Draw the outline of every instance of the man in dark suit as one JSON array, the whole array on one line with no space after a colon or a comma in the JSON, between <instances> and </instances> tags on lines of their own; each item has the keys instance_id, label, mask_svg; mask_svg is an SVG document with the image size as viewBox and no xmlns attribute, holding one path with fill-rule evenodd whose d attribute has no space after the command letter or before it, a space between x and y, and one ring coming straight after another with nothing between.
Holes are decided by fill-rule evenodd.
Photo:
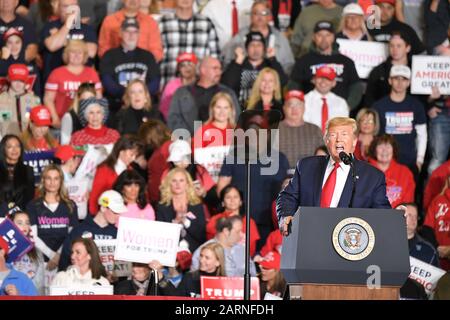
<instances>
[{"instance_id":1,"label":"man in dark suit","mask_svg":"<svg viewBox=\"0 0 450 320\"><path fill-rule=\"evenodd\" d=\"M299 206L322 207L344 207L365 208L392 208L386 196L386 184L384 174L367 163L355 159L353 163L356 177L355 193L352 202L352 175L350 166L343 163L339 156L339 152L353 153L357 142L356 132L357 128L355 119L343 117L337 117L330 120L327 125L324 138L330 157L317 156L305 158L298 163L293 177L288 185L278 196L276 206L281 231L285 235L289 234L288 227Z\"/></svg>"}]
</instances>

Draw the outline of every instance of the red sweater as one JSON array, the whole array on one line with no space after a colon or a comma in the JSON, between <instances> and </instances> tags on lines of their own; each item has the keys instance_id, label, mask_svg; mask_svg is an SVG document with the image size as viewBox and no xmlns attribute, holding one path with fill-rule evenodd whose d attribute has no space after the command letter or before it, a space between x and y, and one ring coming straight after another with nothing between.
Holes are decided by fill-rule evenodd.
<instances>
[{"instance_id":1,"label":"red sweater","mask_svg":"<svg viewBox=\"0 0 450 320\"><path fill-rule=\"evenodd\" d=\"M415 183L413 175L407 166L400 164L393 159L388 169L384 172L386 179L386 194L392 207L394 208L402 203L409 202L414 202ZM378 168L377 162L373 159L369 158L369 163Z\"/></svg>"},{"instance_id":2,"label":"red sweater","mask_svg":"<svg viewBox=\"0 0 450 320\"><path fill-rule=\"evenodd\" d=\"M167 160L169 156L169 147L172 141L168 140L160 148L154 151L150 158L148 162L148 182L147 180L149 200L153 204L158 202L160 198L160 194L159 187L161 183L162 179L163 172L169 168Z\"/></svg>"},{"instance_id":3,"label":"red sweater","mask_svg":"<svg viewBox=\"0 0 450 320\"><path fill-rule=\"evenodd\" d=\"M433 228L437 241L440 246L450 246L450 188L446 188L444 193L439 195L433 199L429 207L428 208L424 223L426 225ZM450 259L440 259L441 268L447 271L450 271Z\"/></svg>"},{"instance_id":4,"label":"red sweater","mask_svg":"<svg viewBox=\"0 0 450 320\"><path fill-rule=\"evenodd\" d=\"M450 175L450 159L434 170L427 184L424 192L423 207L428 208L431 202L443 189L446 180L448 175Z\"/></svg>"},{"instance_id":5,"label":"red sweater","mask_svg":"<svg viewBox=\"0 0 450 320\"><path fill-rule=\"evenodd\" d=\"M224 212L215 215L211 217L206 226L206 236L207 240L212 239L216 234L216 224L219 219L225 217L230 217L232 213L228 212ZM255 221L251 217L250 222L250 256L254 256L256 249L256 244L260 237ZM245 243L246 222L246 218L242 217L243 226L242 230L243 234L244 232L243 243Z\"/></svg>"},{"instance_id":6,"label":"red sweater","mask_svg":"<svg viewBox=\"0 0 450 320\"><path fill-rule=\"evenodd\" d=\"M106 126L103 126L99 129L93 129L89 127L86 127L80 130L73 133L70 144L72 145L81 146L88 145L86 144L101 145L115 143L120 137L119 132L114 129L107 128Z\"/></svg>"},{"instance_id":7,"label":"red sweater","mask_svg":"<svg viewBox=\"0 0 450 320\"><path fill-rule=\"evenodd\" d=\"M91 215L95 215L98 211L98 199L103 192L112 188L118 176L114 169L112 169L108 166L104 165L101 165L97 167L93 182L92 190L89 197L89 211Z\"/></svg>"}]
</instances>

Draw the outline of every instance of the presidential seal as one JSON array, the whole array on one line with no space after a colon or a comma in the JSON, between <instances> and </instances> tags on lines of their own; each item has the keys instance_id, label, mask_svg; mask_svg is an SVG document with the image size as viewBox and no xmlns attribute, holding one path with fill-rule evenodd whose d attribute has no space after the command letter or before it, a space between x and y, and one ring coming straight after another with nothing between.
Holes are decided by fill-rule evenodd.
<instances>
[{"instance_id":1,"label":"presidential seal","mask_svg":"<svg viewBox=\"0 0 450 320\"><path fill-rule=\"evenodd\" d=\"M370 254L374 247L375 241L375 235L372 228L365 220L354 217L350 217L339 222L334 229L332 236L332 240L334 248L339 255L347 260L356 261L364 259Z\"/></svg>"}]
</instances>

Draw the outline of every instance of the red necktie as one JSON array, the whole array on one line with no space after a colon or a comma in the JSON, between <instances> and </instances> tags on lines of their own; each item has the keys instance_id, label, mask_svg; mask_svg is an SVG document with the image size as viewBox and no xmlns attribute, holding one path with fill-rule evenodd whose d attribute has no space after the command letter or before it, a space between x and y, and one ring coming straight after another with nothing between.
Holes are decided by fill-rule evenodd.
<instances>
[{"instance_id":1,"label":"red necktie","mask_svg":"<svg viewBox=\"0 0 450 320\"><path fill-rule=\"evenodd\" d=\"M326 125L326 124L328 120L328 107L327 102L325 97L320 98L323 100L322 109L322 132L325 133Z\"/></svg>"},{"instance_id":2,"label":"red necktie","mask_svg":"<svg viewBox=\"0 0 450 320\"><path fill-rule=\"evenodd\" d=\"M337 174L337 170L340 166L338 162L334 162L334 167L326 181L322 189L321 201L320 202L320 207L325 208L329 208L330 206L334 191L336 183Z\"/></svg>"},{"instance_id":3,"label":"red necktie","mask_svg":"<svg viewBox=\"0 0 450 320\"><path fill-rule=\"evenodd\" d=\"M238 11L236 5L236 1L234 0L232 2L232 36L236 35L237 34L239 30L238 23Z\"/></svg>"}]
</instances>

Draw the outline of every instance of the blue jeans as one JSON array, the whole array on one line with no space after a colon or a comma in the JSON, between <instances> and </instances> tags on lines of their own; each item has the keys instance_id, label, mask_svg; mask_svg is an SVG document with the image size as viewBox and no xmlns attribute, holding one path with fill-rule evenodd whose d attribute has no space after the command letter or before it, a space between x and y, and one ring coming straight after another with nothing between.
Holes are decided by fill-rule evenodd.
<instances>
[{"instance_id":1,"label":"blue jeans","mask_svg":"<svg viewBox=\"0 0 450 320\"><path fill-rule=\"evenodd\" d=\"M430 119L429 126L429 138L431 150L432 158L429 165L428 170L429 175L439 166L447 160L447 156L450 148L450 114L448 109L445 109L434 118Z\"/></svg>"}]
</instances>

